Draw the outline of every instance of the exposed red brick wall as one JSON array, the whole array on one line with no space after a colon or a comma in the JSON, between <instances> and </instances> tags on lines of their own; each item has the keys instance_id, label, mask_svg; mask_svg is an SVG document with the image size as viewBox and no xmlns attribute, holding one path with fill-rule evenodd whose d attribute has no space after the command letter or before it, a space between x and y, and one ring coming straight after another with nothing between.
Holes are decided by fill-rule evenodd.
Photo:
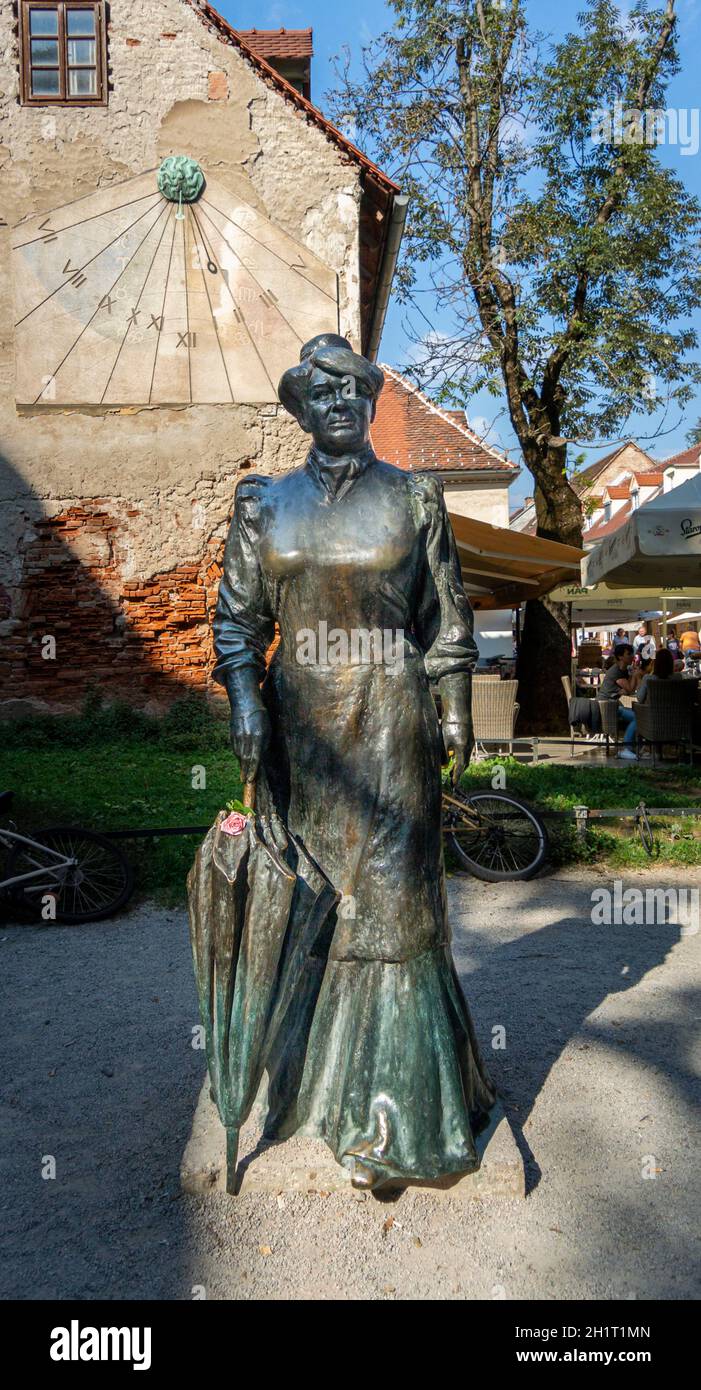
<instances>
[{"instance_id":1,"label":"exposed red brick wall","mask_svg":"<svg viewBox=\"0 0 701 1390\"><path fill-rule=\"evenodd\" d=\"M59 707L78 708L91 688L100 689L108 701L124 698L137 707L152 703L164 707L192 690L225 702L225 691L211 680L214 661L211 628L222 571L224 542L212 542L199 562L177 566L143 580L125 579L115 558L118 536L124 532L124 518L115 517L104 502L71 507L58 515L34 523L36 538L26 543L22 552L23 576L21 587L14 595L0 585L0 621L13 619L13 629L0 645L0 700L33 700ZM56 658L48 660L42 654L44 637L55 638ZM280 640L277 634L267 655L268 664ZM139 514L131 509L125 519Z\"/></svg>"},{"instance_id":2,"label":"exposed red brick wall","mask_svg":"<svg viewBox=\"0 0 701 1390\"><path fill-rule=\"evenodd\" d=\"M103 504L75 506L56 516L35 523L36 538L27 542L23 556L24 578L19 594L0 593L0 611L14 619L14 630L3 641L0 662L0 690L2 699L32 698L54 704L77 706L91 687L101 688L109 699L124 697L139 706L154 700L163 705L192 690L219 694L211 681L212 664L211 624L221 570L222 542L215 542L198 563L184 564L142 580L124 579L115 557L116 542L123 525ZM56 660L44 659L41 640L48 635L56 639Z\"/></svg>"},{"instance_id":3,"label":"exposed red brick wall","mask_svg":"<svg viewBox=\"0 0 701 1390\"><path fill-rule=\"evenodd\" d=\"M211 71L208 75L208 95L210 100L215 101L228 100L229 90L228 77L225 71Z\"/></svg>"}]
</instances>

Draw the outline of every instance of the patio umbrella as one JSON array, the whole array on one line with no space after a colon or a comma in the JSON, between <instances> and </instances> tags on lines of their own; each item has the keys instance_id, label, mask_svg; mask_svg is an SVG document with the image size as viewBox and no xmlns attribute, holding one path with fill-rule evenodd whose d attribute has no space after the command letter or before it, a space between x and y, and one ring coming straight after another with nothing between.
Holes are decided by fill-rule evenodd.
<instances>
[{"instance_id":1,"label":"patio umbrella","mask_svg":"<svg viewBox=\"0 0 701 1390\"><path fill-rule=\"evenodd\" d=\"M226 833L227 813L221 811L198 851L188 878L190 929L200 1013L204 1030L211 1087L227 1139L227 1192L235 1193L240 1129L251 1111L266 1065L307 960L340 896L275 814L273 810L268 816L249 816L238 834ZM252 805L253 788L245 788L244 800Z\"/></svg>"},{"instance_id":2,"label":"patio umbrella","mask_svg":"<svg viewBox=\"0 0 701 1390\"><path fill-rule=\"evenodd\" d=\"M584 586L604 581L613 588L656 585L663 589L665 584L698 586L701 563L701 476L692 476L688 481L642 505L612 534L608 536L587 554L581 565Z\"/></svg>"}]
</instances>

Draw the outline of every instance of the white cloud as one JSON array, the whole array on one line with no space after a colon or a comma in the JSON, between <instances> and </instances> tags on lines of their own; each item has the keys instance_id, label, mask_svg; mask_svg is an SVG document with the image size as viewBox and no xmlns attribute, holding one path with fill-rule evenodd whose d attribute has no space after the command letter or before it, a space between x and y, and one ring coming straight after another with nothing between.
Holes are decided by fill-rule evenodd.
<instances>
[{"instance_id":1,"label":"white cloud","mask_svg":"<svg viewBox=\"0 0 701 1390\"><path fill-rule=\"evenodd\" d=\"M467 422L469 426L479 437L483 441L497 448L504 449L499 432L496 428L495 424L482 415L477 415L473 417L469 417Z\"/></svg>"}]
</instances>

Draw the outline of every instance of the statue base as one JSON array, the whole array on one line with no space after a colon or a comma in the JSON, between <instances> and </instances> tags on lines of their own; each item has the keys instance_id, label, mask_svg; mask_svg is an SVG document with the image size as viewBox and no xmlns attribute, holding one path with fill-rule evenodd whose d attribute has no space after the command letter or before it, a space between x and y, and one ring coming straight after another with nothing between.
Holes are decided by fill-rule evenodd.
<instances>
[{"instance_id":1,"label":"statue base","mask_svg":"<svg viewBox=\"0 0 701 1390\"><path fill-rule=\"evenodd\" d=\"M241 1194L306 1192L323 1194L339 1191L357 1199L365 1199L367 1194L352 1188L349 1171L336 1162L330 1150L322 1140L295 1136L284 1142L271 1144L262 1140L262 1125L265 1108L264 1093L241 1131L239 1149L239 1189ZM522 1158L501 1105L497 1100L488 1128L478 1137L477 1146L481 1161L479 1170L471 1174L447 1177L436 1183L395 1183L394 1190L409 1187L465 1200L499 1197L525 1198L525 1172ZM192 1195L205 1196L226 1191L226 1145L225 1132L211 1097L207 1078L200 1094L191 1132L181 1163L180 1176L183 1191ZM393 1190L391 1183L379 1189L383 1195Z\"/></svg>"}]
</instances>

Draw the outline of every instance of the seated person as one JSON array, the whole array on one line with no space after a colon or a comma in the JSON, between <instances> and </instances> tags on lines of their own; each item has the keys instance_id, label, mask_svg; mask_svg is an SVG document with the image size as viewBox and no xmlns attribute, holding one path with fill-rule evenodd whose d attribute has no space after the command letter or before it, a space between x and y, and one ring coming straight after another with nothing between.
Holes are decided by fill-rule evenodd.
<instances>
[{"instance_id":1,"label":"seated person","mask_svg":"<svg viewBox=\"0 0 701 1390\"><path fill-rule=\"evenodd\" d=\"M654 657L642 658L638 664L634 664L630 674L633 689L636 694L646 677L652 674L654 669Z\"/></svg>"},{"instance_id":2,"label":"seated person","mask_svg":"<svg viewBox=\"0 0 701 1390\"><path fill-rule=\"evenodd\" d=\"M701 654L701 640L697 631L692 628L687 628L681 635L679 639L679 643L682 654L686 657L695 657Z\"/></svg>"},{"instance_id":3,"label":"seated person","mask_svg":"<svg viewBox=\"0 0 701 1390\"><path fill-rule=\"evenodd\" d=\"M676 633L676 629L674 625L669 625L668 630L666 644L667 649L671 654L675 661L680 658L681 652L680 642Z\"/></svg>"},{"instance_id":4,"label":"seated person","mask_svg":"<svg viewBox=\"0 0 701 1390\"><path fill-rule=\"evenodd\" d=\"M599 701L614 700L619 701L622 694L634 695L638 681L633 671L633 649L631 644L618 644L614 651L614 663L606 672L598 691ZM625 727L624 746L619 756L625 760L636 760L636 754L633 747L637 732L634 711L619 704L617 715L619 723Z\"/></svg>"},{"instance_id":5,"label":"seated person","mask_svg":"<svg viewBox=\"0 0 701 1390\"><path fill-rule=\"evenodd\" d=\"M656 654L652 671L644 675L636 694L637 702L641 704L647 700L651 681L669 681L678 679L674 671L675 663L671 651L662 647Z\"/></svg>"},{"instance_id":6,"label":"seated person","mask_svg":"<svg viewBox=\"0 0 701 1390\"><path fill-rule=\"evenodd\" d=\"M656 649L656 644L654 636L648 632L647 623L643 622L639 628L633 642L633 646L636 657L647 659L654 656Z\"/></svg>"}]
</instances>

